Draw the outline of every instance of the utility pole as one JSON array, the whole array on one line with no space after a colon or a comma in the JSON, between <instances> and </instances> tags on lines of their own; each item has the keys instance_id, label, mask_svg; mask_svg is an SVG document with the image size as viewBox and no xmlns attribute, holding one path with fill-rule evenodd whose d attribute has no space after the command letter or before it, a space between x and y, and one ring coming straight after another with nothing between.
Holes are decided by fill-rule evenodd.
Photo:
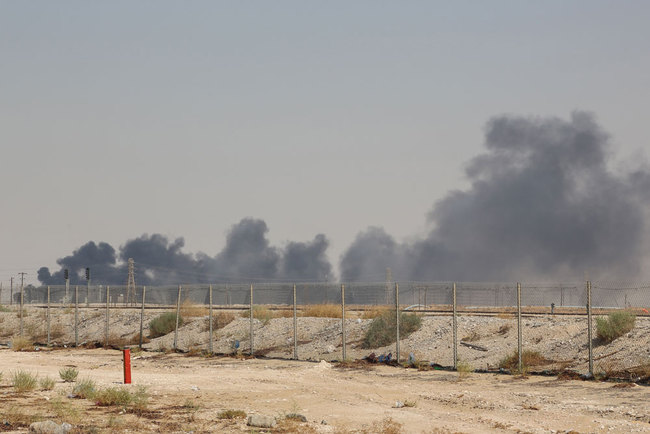
<instances>
[{"instance_id":1,"label":"utility pole","mask_svg":"<svg viewBox=\"0 0 650 434\"><path fill-rule=\"evenodd\" d=\"M86 302L86 306L89 307L90 297L89 299L90 289L90 279L91 277L90 272L90 268L86 266L85 275L87 282L87 287Z\"/></svg>"},{"instance_id":2,"label":"utility pole","mask_svg":"<svg viewBox=\"0 0 650 434\"><path fill-rule=\"evenodd\" d=\"M24 276L28 273L22 272L20 272L21 279L20 294L20 328L19 333L20 331L20 336L23 336L23 316L24 294Z\"/></svg>"},{"instance_id":3,"label":"utility pole","mask_svg":"<svg viewBox=\"0 0 650 434\"><path fill-rule=\"evenodd\" d=\"M10 282L11 280L10 287L10 305L13 305L13 276L11 276Z\"/></svg>"},{"instance_id":4,"label":"utility pole","mask_svg":"<svg viewBox=\"0 0 650 434\"><path fill-rule=\"evenodd\" d=\"M67 268L63 270L64 274L65 286L65 292L64 305L69 303L69 271Z\"/></svg>"}]
</instances>

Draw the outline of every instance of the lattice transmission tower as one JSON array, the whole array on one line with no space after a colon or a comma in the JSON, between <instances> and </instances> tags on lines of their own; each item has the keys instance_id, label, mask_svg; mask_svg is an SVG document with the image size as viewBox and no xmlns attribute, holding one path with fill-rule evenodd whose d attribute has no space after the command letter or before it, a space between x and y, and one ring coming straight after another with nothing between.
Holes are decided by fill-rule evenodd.
<instances>
[{"instance_id":1,"label":"lattice transmission tower","mask_svg":"<svg viewBox=\"0 0 650 434\"><path fill-rule=\"evenodd\" d=\"M126 297L125 301L125 305L135 305L135 296L136 296L135 292L136 288L135 284L134 267L134 261L131 257L128 260L128 272Z\"/></svg>"}]
</instances>

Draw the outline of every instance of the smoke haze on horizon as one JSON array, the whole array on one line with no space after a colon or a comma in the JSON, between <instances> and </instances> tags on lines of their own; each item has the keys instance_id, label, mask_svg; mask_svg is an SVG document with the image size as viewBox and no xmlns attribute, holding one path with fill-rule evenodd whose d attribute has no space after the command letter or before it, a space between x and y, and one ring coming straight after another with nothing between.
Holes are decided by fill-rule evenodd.
<instances>
[{"instance_id":1,"label":"smoke haze on horizon","mask_svg":"<svg viewBox=\"0 0 650 434\"><path fill-rule=\"evenodd\" d=\"M574 112L568 120L552 117L496 116L488 122L485 131L485 153L474 157L465 168L470 188L450 192L435 204L426 218L430 229L425 236L400 243L380 227L370 227L360 232L341 256L339 263L340 281L382 281L386 267L391 267L395 280L465 281L551 280L578 279L586 271L594 276L626 279L644 277L642 269L648 254L646 221L650 196L650 172L643 167L622 173L612 171L608 137L588 112ZM38 280L44 284L61 284L63 269L70 268L72 283L82 279L83 268L89 266L95 283L122 284L126 281L126 260L133 257L136 264L136 284L159 284L278 280L313 281L336 280L332 266L326 254L329 242L324 233L307 242L289 242L283 247L272 247L266 237L269 228L262 219L245 218L230 228L225 246L214 258L204 253L183 253L184 239L171 240L160 234L144 235L126 242L118 251L107 243L88 242L56 263L62 268L52 273L46 266L38 270Z\"/></svg>"}]
</instances>

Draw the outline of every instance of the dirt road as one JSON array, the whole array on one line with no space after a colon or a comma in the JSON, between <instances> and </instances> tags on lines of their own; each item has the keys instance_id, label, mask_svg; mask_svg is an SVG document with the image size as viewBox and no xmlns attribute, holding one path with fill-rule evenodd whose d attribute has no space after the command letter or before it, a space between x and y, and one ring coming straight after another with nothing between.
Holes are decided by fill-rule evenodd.
<instances>
[{"instance_id":1,"label":"dirt road","mask_svg":"<svg viewBox=\"0 0 650 434\"><path fill-rule=\"evenodd\" d=\"M28 423L39 418L71 423L78 431L231 432L248 432L245 419L223 420L218 418L219 413L227 409L274 416L280 421L274 432L462 432L467 433L492 432L650 432L650 389L644 386L618 387L614 384L540 377L522 379L507 375L473 374L459 382L457 372L427 371L379 366L366 370L337 368L326 362L301 362L282 360L189 357L181 354L139 353L133 359L133 387L144 384L151 396L147 412L139 414L125 413L118 407L99 407L93 401L67 398L73 385L59 381L59 368L73 365L80 371L79 378L91 378L100 387L117 386L122 380L121 352L113 350L63 350L28 352L14 352L3 348L0 352L0 370L4 373L0 390L0 430L26 431ZM11 386L11 373L18 369L58 379L54 390L16 394ZM306 417L307 423L283 421L285 414L300 413Z\"/></svg>"}]
</instances>

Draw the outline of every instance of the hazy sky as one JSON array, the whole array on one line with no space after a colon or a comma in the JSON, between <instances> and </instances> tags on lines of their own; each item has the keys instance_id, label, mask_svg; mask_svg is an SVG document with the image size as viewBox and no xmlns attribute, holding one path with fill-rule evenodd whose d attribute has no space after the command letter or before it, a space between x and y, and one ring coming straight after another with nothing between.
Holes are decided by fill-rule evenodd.
<instances>
[{"instance_id":1,"label":"hazy sky","mask_svg":"<svg viewBox=\"0 0 650 434\"><path fill-rule=\"evenodd\" d=\"M464 163L482 151L485 124L494 115L507 114L569 117L573 109L589 110L609 133L618 160L637 159L647 145L648 115L650 111L650 1L363 2L67 1L0 1L0 123L2 227L0 234L0 279L7 288L10 276L24 270L35 284L38 266L55 267L57 260L90 240L105 241L116 247L146 232L186 238L185 251L215 254L223 247L227 230L245 216L264 219L270 228L269 239L278 247L290 240L306 241L323 232L330 240L329 258L334 265L359 231L378 225L400 240L425 232L425 215L449 190L465 188Z\"/></svg>"}]
</instances>

